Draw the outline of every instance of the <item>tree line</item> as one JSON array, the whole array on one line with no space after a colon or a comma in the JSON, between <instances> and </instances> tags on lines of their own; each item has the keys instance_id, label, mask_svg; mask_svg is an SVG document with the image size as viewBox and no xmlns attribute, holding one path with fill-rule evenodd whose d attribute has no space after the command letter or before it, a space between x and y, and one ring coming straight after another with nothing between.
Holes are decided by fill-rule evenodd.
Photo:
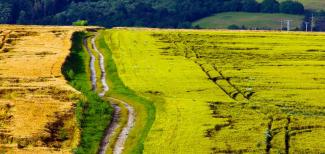
<instances>
[{"instance_id":1,"label":"tree line","mask_svg":"<svg viewBox=\"0 0 325 154\"><path fill-rule=\"evenodd\" d=\"M135 0L51 0L0 0L0 23L21 24L38 24L69 25L78 20L85 20L92 25L98 25L107 27L122 26L136 26L174 28L191 28L191 22L216 13L233 11L254 12L275 13L302 14L306 13L304 7L300 2L288 0L280 3L275 0L263 0L260 4L255 0Z\"/></svg>"}]
</instances>

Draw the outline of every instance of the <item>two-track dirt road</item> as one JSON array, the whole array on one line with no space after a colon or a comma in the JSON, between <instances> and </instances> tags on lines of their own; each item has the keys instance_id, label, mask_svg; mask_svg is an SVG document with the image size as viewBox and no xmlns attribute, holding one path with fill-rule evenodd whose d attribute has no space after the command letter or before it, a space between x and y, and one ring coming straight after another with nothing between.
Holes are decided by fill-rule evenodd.
<instances>
[{"instance_id":1,"label":"two-track dirt road","mask_svg":"<svg viewBox=\"0 0 325 154\"><path fill-rule=\"evenodd\" d=\"M109 146L112 146L112 144L115 144L112 152L114 154L121 154L123 151L125 142L126 142L129 133L135 123L135 111L133 107L126 102L112 97L107 97L109 101L119 104L112 104L114 110L112 120L106 129L105 133L101 142L100 148L98 152L100 154L105 154ZM93 50L98 56L98 63L101 73L100 79L100 83L102 86L101 92L99 92L99 97L105 97L105 95L110 89L106 81L105 58L103 54L98 49L95 42L96 36L85 38L83 42L90 57L89 65L91 72L91 76L90 81L91 79L92 87L93 91L98 91L97 87L96 64L96 57L92 51ZM124 126L120 126L119 121L122 118L120 117L121 107L127 110L128 113L127 122ZM110 140L115 133L119 133L116 141L111 143ZM91 48L90 49L87 43L91 37ZM120 133L116 132L118 127L123 127Z\"/></svg>"}]
</instances>

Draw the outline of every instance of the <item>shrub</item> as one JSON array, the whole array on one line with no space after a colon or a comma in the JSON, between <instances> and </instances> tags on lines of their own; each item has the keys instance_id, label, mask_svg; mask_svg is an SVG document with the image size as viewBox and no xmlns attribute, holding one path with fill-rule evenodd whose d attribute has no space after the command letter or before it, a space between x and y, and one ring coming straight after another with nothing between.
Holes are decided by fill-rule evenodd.
<instances>
[{"instance_id":1,"label":"shrub","mask_svg":"<svg viewBox=\"0 0 325 154\"><path fill-rule=\"evenodd\" d=\"M88 25L88 21L86 20L80 20L73 22L73 25L76 26L87 26Z\"/></svg>"},{"instance_id":2,"label":"shrub","mask_svg":"<svg viewBox=\"0 0 325 154\"><path fill-rule=\"evenodd\" d=\"M228 29L235 30L240 29L240 27L234 24L230 25L226 28Z\"/></svg>"}]
</instances>

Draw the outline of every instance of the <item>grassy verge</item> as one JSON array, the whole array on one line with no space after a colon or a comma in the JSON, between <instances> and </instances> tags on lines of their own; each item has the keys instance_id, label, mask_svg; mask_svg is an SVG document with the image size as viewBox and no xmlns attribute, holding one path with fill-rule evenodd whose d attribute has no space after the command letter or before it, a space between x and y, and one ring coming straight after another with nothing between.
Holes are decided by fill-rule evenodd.
<instances>
[{"instance_id":1,"label":"grassy verge","mask_svg":"<svg viewBox=\"0 0 325 154\"><path fill-rule=\"evenodd\" d=\"M154 121L155 117L155 108L153 103L144 98L139 96L133 91L124 85L121 79L119 78L118 71L113 58L112 53L108 45L105 43L110 41L109 40L110 33L106 31L101 31L99 36L97 38L96 43L100 50L102 51L106 61L105 69L107 70L108 78L107 82L110 86L109 96L122 100L128 103L134 107L136 111L136 122L135 126L130 133L128 140L125 146L125 153L142 153L144 146L144 142Z\"/></svg>"},{"instance_id":2,"label":"grassy verge","mask_svg":"<svg viewBox=\"0 0 325 154\"><path fill-rule=\"evenodd\" d=\"M92 154L96 153L99 148L100 142L104 133L104 131L108 123L111 119L112 108L108 103L104 101L95 93L91 91L91 87L89 79L89 69L88 65L89 57L82 45L82 39L88 34L79 32L74 34L73 39L73 45L71 49L71 52L64 65L62 71L71 86L82 92L84 98L80 99L80 100L77 104L76 114L81 132L81 136L80 143L77 149L75 149L75 153L79 153Z\"/></svg>"}]
</instances>

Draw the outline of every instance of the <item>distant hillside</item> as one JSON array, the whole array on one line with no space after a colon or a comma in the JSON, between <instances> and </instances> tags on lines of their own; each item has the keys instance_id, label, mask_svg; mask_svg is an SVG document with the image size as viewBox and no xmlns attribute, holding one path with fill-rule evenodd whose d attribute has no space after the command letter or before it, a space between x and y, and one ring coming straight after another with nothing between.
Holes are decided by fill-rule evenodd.
<instances>
[{"instance_id":1,"label":"distant hillside","mask_svg":"<svg viewBox=\"0 0 325 154\"><path fill-rule=\"evenodd\" d=\"M281 12L295 14L304 14L304 8L301 3L292 2L281 7L276 0L272 0L267 3L258 3L254 0L206 0L202 1L196 0L0 0L0 24L20 24L65 25L70 25L74 22L80 20L87 20L89 25L98 25L108 27L125 26L148 27L181 28L191 28L191 23L196 20L222 12L253 12L276 13Z\"/></svg>"},{"instance_id":2,"label":"distant hillside","mask_svg":"<svg viewBox=\"0 0 325 154\"><path fill-rule=\"evenodd\" d=\"M305 8L308 9L319 10L323 10L321 9L325 10L325 0L295 0L298 1L304 4ZM255 0L259 2L264 1L262 0ZM286 0L277 0L280 2L281 2Z\"/></svg>"},{"instance_id":3,"label":"distant hillside","mask_svg":"<svg viewBox=\"0 0 325 154\"><path fill-rule=\"evenodd\" d=\"M259 13L258 13L236 12L229 12L225 13L220 13L209 17L203 18L193 23L193 26L197 26L197 25L203 28L219 28L224 29L233 24L240 26L244 25L247 28L253 28L258 27L256 28L276 29L280 29L281 25L280 23L281 19L288 19L293 21L291 26L292 28L299 27L302 22L304 17L301 15L294 15L275 13L277 14Z\"/></svg>"}]
</instances>

